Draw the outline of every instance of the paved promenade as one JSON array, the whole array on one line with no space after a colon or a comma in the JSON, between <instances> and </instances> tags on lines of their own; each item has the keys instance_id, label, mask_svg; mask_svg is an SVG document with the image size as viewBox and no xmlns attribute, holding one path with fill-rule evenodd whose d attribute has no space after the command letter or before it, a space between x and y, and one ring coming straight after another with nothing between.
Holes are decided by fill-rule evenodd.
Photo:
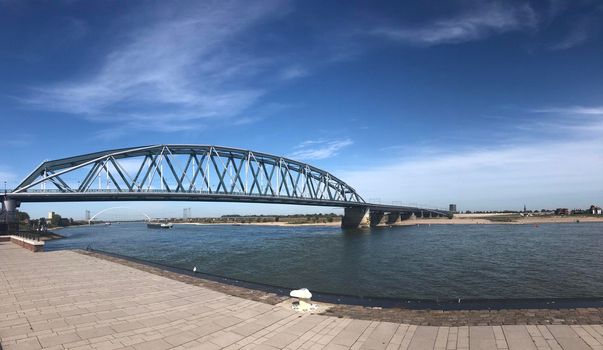
<instances>
[{"instance_id":1,"label":"paved promenade","mask_svg":"<svg viewBox=\"0 0 603 350\"><path fill-rule=\"evenodd\" d=\"M202 287L188 284L101 259L68 251L41 253L33 253L8 242L0 242L0 342L4 350L15 349L222 349L459 349L560 349L571 350L592 349L603 350L603 327L599 325L533 325L446 327L435 327L298 314L283 307L240 298Z\"/></svg>"}]
</instances>

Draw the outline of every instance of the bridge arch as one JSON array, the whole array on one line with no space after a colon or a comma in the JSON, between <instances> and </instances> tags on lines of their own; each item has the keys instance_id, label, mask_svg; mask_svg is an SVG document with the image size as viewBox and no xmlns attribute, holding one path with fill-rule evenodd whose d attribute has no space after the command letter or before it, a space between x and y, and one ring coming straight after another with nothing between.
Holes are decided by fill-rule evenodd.
<instances>
[{"instance_id":1,"label":"bridge arch","mask_svg":"<svg viewBox=\"0 0 603 350\"><path fill-rule=\"evenodd\" d=\"M291 204L329 205L346 203L357 205L365 202L353 188L332 174L308 164L284 157L244 149L205 145L155 145L142 147L111 150L44 162L19 184L13 194L32 193L44 193L74 200L80 195L93 200L137 200L143 197L161 200L167 196L172 200L208 200L213 197L221 200L269 202L286 202Z\"/></svg>"},{"instance_id":2,"label":"bridge arch","mask_svg":"<svg viewBox=\"0 0 603 350\"><path fill-rule=\"evenodd\" d=\"M146 217L147 221L152 221L151 217L145 213L141 211L130 207L121 206L118 206L114 207L106 208L98 212L91 217L88 221L89 224L98 216L108 211L118 209L130 209L134 210L138 212Z\"/></svg>"},{"instance_id":3,"label":"bridge arch","mask_svg":"<svg viewBox=\"0 0 603 350\"><path fill-rule=\"evenodd\" d=\"M186 145L164 144L103 151L43 162L26 177L4 200L16 204L23 202L124 201L196 201L273 203L337 207L346 208L342 226L355 227L368 220L369 212L373 212L373 222L384 213L419 212L433 213L437 215L449 215L447 211L396 205L385 205L366 202L352 187L329 172L299 161L266 153L236 148L207 145Z\"/></svg>"}]
</instances>

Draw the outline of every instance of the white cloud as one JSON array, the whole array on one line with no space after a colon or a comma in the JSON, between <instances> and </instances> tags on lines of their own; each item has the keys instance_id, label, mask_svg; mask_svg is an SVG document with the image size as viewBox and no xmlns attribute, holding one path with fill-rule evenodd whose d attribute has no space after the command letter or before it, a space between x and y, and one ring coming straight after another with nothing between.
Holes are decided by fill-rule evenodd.
<instances>
[{"instance_id":1,"label":"white cloud","mask_svg":"<svg viewBox=\"0 0 603 350\"><path fill-rule=\"evenodd\" d=\"M603 132L603 107L599 106L571 106L567 107L551 107L535 109L530 112L543 115L545 117L523 123L518 125L518 128L527 131L557 133L566 136L572 136L575 138L598 136Z\"/></svg>"},{"instance_id":2,"label":"white cloud","mask_svg":"<svg viewBox=\"0 0 603 350\"><path fill-rule=\"evenodd\" d=\"M454 154L444 153L421 158L390 160L390 165L364 170L352 171L341 174L342 178L367 198L380 196L384 201L401 201L405 203L427 203L433 206L442 206L448 203L457 203L461 207L468 209L491 209L518 208L526 202L539 208L549 208L559 206L584 206L593 201L603 199L603 183L600 178L603 171L603 139L578 142L551 142L495 149L481 149ZM489 203L489 208L483 208L484 203Z\"/></svg>"},{"instance_id":3,"label":"white cloud","mask_svg":"<svg viewBox=\"0 0 603 350\"><path fill-rule=\"evenodd\" d=\"M570 115L570 116L575 115L595 115L603 116L603 106L592 106L588 107L582 106L572 106L568 107L551 107L536 109L533 110L533 112L538 113L544 113Z\"/></svg>"},{"instance_id":4,"label":"white cloud","mask_svg":"<svg viewBox=\"0 0 603 350\"><path fill-rule=\"evenodd\" d=\"M305 141L296 147L296 150L287 157L298 160L317 160L329 158L337 155L340 150L353 144L352 139L343 139L341 140L335 140L331 141L321 140L311 140Z\"/></svg>"},{"instance_id":5,"label":"white cloud","mask_svg":"<svg viewBox=\"0 0 603 350\"><path fill-rule=\"evenodd\" d=\"M119 122L130 128L169 131L194 128L199 121L210 118L232 118L256 103L265 91L250 81L264 63L264 59L247 55L243 46L235 40L252 26L275 15L281 7L277 0L251 4L235 1L200 2L188 7L184 6L173 15L158 19L147 14L131 21L144 23L144 27L132 32L105 57L96 73L78 80L43 86L34 87L32 96L22 100L35 108L69 113L100 122Z\"/></svg>"},{"instance_id":6,"label":"white cloud","mask_svg":"<svg viewBox=\"0 0 603 350\"><path fill-rule=\"evenodd\" d=\"M500 139L491 141L502 146L495 146L461 150L427 145L424 150L418 149L405 153L405 157L392 157L387 164L369 169L344 172L339 176L360 192L365 198L380 197L385 201L400 201L406 204L424 203L428 206L443 207L449 203L456 203L464 209L507 209L521 208L525 202L534 208L583 207L603 199L603 136L603 107L570 106L536 109L531 112L552 114L545 120L529 121L511 127L518 133L531 136L506 140ZM541 137L541 133L547 133L555 137ZM483 207L484 203L490 203L488 208Z\"/></svg>"},{"instance_id":7,"label":"white cloud","mask_svg":"<svg viewBox=\"0 0 603 350\"><path fill-rule=\"evenodd\" d=\"M496 34L521 30L532 29L536 27L537 23L536 15L532 8L527 3L520 6L516 6L503 2L477 3L469 10L453 17L440 19L427 24L413 27L385 27L374 29L372 33L392 40L426 46L459 43L477 40Z\"/></svg>"},{"instance_id":8,"label":"white cloud","mask_svg":"<svg viewBox=\"0 0 603 350\"><path fill-rule=\"evenodd\" d=\"M287 80L299 78L308 75L308 71L304 68L298 65L288 67L282 71L281 76L282 79Z\"/></svg>"}]
</instances>

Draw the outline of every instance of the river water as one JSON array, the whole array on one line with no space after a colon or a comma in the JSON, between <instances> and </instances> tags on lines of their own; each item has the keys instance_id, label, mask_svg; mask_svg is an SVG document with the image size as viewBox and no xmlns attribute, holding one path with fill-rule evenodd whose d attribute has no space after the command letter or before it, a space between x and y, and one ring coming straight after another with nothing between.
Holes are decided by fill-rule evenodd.
<instances>
[{"instance_id":1,"label":"river water","mask_svg":"<svg viewBox=\"0 0 603 350\"><path fill-rule=\"evenodd\" d=\"M47 242L46 250L82 248L88 247L189 270L196 266L199 271L250 281L291 288L306 287L313 291L362 296L405 298L564 298L603 297L603 223L549 224L535 225L427 225L344 231L337 227L274 227L270 226L176 225L171 230L149 229L142 223L121 223L108 226L74 227L58 231L67 238Z\"/></svg>"}]
</instances>

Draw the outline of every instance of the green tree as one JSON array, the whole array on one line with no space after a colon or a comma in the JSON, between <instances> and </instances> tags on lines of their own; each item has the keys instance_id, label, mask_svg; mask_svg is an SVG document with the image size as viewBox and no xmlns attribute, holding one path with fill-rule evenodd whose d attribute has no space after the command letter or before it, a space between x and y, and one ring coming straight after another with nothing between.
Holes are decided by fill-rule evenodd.
<instances>
[{"instance_id":1,"label":"green tree","mask_svg":"<svg viewBox=\"0 0 603 350\"><path fill-rule=\"evenodd\" d=\"M51 225L57 227L55 226L59 226L62 218L60 215L56 214L52 217L51 221Z\"/></svg>"},{"instance_id":2,"label":"green tree","mask_svg":"<svg viewBox=\"0 0 603 350\"><path fill-rule=\"evenodd\" d=\"M30 219L29 213L25 212L18 211L17 213L17 217L19 222L23 222Z\"/></svg>"}]
</instances>

